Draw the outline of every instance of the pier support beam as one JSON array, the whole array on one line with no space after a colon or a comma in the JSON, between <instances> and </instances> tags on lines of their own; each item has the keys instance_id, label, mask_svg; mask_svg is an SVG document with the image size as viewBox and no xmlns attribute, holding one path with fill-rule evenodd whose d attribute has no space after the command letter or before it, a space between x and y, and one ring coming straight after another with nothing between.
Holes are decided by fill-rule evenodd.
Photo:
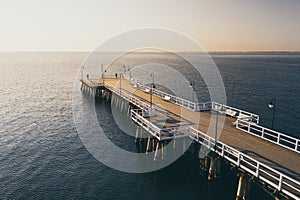
<instances>
[{"instance_id":1,"label":"pier support beam","mask_svg":"<svg viewBox=\"0 0 300 200\"><path fill-rule=\"evenodd\" d=\"M210 162L210 157L206 156L202 157L200 157L200 167L199 165L200 169L200 174L204 176L208 175L208 169L210 168L210 164L211 160Z\"/></svg>"},{"instance_id":2,"label":"pier support beam","mask_svg":"<svg viewBox=\"0 0 300 200\"><path fill-rule=\"evenodd\" d=\"M152 151L154 151L155 145L155 138L152 138Z\"/></svg>"},{"instance_id":3,"label":"pier support beam","mask_svg":"<svg viewBox=\"0 0 300 200\"><path fill-rule=\"evenodd\" d=\"M164 159L164 142L162 142L161 145L162 159Z\"/></svg>"},{"instance_id":4,"label":"pier support beam","mask_svg":"<svg viewBox=\"0 0 300 200\"><path fill-rule=\"evenodd\" d=\"M251 187L252 181L253 180L249 179L247 180L247 184L244 191L243 198L245 200L247 200L249 198Z\"/></svg>"},{"instance_id":5,"label":"pier support beam","mask_svg":"<svg viewBox=\"0 0 300 200\"><path fill-rule=\"evenodd\" d=\"M154 156L154 161L155 161L157 156L160 142L158 141L157 140L156 148Z\"/></svg>"},{"instance_id":6,"label":"pier support beam","mask_svg":"<svg viewBox=\"0 0 300 200\"><path fill-rule=\"evenodd\" d=\"M139 130L140 127L138 126L136 130L135 142L137 142Z\"/></svg>"},{"instance_id":7,"label":"pier support beam","mask_svg":"<svg viewBox=\"0 0 300 200\"><path fill-rule=\"evenodd\" d=\"M149 150L151 137L149 133L148 137L146 150L146 154L148 154Z\"/></svg>"},{"instance_id":8,"label":"pier support beam","mask_svg":"<svg viewBox=\"0 0 300 200\"><path fill-rule=\"evenodd\" d=\"M242 200L242 194L243 196L242 192L243 194L244 184L244 176L242 175L240 175L239 178L238 188L237 189L236 200Z\"/></svg>"},{"instance_id":9,"label":"pier support beam","mask_svg":"<svg viewBox=\"0 0 300 200\"><path fill-rule=\"evenodd\" d=\"M185 141L186 143L185 138L183 138L183 153L185 153L186 147Z\"/></svg>"},{"instance_id":10,"label":"pier support beam","mask_svg":"<svg viewBox=\"0 0 300 200\"><path fill-rule=\"evenodd\" d=\"M141 126L140 131L140 143L142 141L143 137L143 128Z\"/></svg>"},{"instance_id":11,"label":"pier support beam","mask_svg":"<svg viewBox=\"0 0 300 200\"><path fill-rule=\"evenodd\" d=\"M216 167L215 172L215 178L220 178L221 176L221 174L222 170L221 172L222 164L222 158L218 157L217 159L216 157L216 162L215 166L216 164L215 169Z\"/></svg>"},{"instance_id":12,"label":"pier support beam","mask_svg":"<svg viewBox=\"0 0 300 200\"><path fill-rule=\"evenodd\" d=\"M236 200L247 200L249 196L251 185L251 179L249 179L246 175L242 174L239 177L239 181L237 191Z\"/></svg>"},{"instance_id":13,"label":"pier support beam","mask_svg":"<svg viewBox=\"0 0 300 200\"><path fill-rule=\"evenodd\" d=\"M210 180L214 179L215 175L215 169L216 167L215 162L215 158L211 158L210 161L210 165L208 175L208 180Z\"/></svg>"},{"instance_id":14,"label":"pier support beam","mask_svg":"<svg viewBox=\"0 0 300 200\"><path fill-rule=\"evenodd\" d=\"M131 105L129 104L128 103L127 116L130 116Z\"/></svg>"},{"instance_id":15,"label":"pier support beam","mask_svg":"<svg viewBox=\"0 0 300 200\"><path fill-rule=\"evenodd\" d=\"M207 155L204 159L204 166L205 170L209 169L210 163L210 159Z\"/></svg>"}]
</instances>

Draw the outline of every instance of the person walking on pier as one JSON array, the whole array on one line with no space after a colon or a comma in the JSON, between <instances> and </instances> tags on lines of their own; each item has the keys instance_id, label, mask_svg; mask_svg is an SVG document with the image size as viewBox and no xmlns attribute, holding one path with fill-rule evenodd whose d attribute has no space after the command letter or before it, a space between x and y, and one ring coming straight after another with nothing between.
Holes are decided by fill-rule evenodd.
<instances>
[{"instance_id":1,"label":"person walking on pier","mask_svg":"<svg viewBox=\"0 0 300 200\"><path fill-rule=\"evenodd\" d=\"M116 72L115 74L115 78L119 77L118 76Z\"/></svg>"}]
</instances>

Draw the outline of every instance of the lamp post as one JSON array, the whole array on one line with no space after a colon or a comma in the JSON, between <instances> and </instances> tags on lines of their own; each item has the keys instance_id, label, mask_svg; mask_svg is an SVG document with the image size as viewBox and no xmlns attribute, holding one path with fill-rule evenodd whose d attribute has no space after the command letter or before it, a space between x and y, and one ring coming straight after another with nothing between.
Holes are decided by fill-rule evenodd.
<instances>
[{"instance_id":1,"label":"lamp post","mask_svg":"<svg viewBox=\"0 0 300 200\"><path fill-rule=\"evenodd\" d=\"M216 151L217 145L216 147L217 142L218 128L218 119L219 113L220 112L216 111L216 125L215 136L215 140L214 149L216 153Z\"/></svg>"},{"instance_id":2,"label":"lamp post","mask_svg":"<svg viewBox=\"0 0 300 200\"><path fill-rule=\"evenodd\" d=\"M133 67L130 67L129 70L130 82L130 86L132 84L132 80L131 69Z\"/></svg>"},{"instance_id":3,"label":"lamp post","mask_svg":"<svg viewBox=\"0 0 300 200\"><path fill-rule=\"evenodd\" d=\"M152 79L151 89L150 92L150 106L152 109L152 103L153 105L152 100L153 92L153 88L155 88L154 81L154 73L151 73Z\"/></svg>"},{"instance_id":4,"label":"lamp post","mask_svg":"<svg viewBox=\"0 0 300 200\"><path fill-rule=\"evenodd\" d=\"M103 85L104 85L104 78L103 65L101 63L101 74L102 72L101 76Z\"/></svg>"},{"instance_id":5,"label":"lamp post","mask_svg":"<svg viewBox=\"0 0 300 200\"><path fill-rule=\"evenodd\" d=\"M124 73L120 73L120 95L121 93L122 87L121 82L123 74Z\"/></svg>"},{"instance_id":6,"label":"lamp post","mask_svg":"<svg viewBox=\"0 0 300 200\"><path fill-rule=\"evenodd\" d=\"M214 150L216 153L217 147L218 131L219 116L220 114L224 116L226 112L226 109L224 109L223 104L219 110L218 111L218 107L217 110L214 111L216 118L215 132L215 136L214 140L215 138Z\"/></svg>"},{"instance_id":7,"label":"lamp post","mask_svg":"<svg viewBox=\"0 0 300 200\"><path fill-rule=\"evenodd\" d=\"M276 100L277 99L273 98L272 99L268 106L269 106L270 109L273 109L272 126L272 130L274 126L275 113L276 107Z\"/></svg>"},{"instance_id":8,"label":"lamp post","mask_svg":"<svg viewBox=\"0 0 300 200\"><path fill-rule=\"evenodd\" d=\"M193 81L190 82L190 86L192 89L192 94L193 102L195 102L194 90L194 86L195 82Z\"/></svg>"},{"instance_id":9,"label":"lamp post","mask_svg":"<svg viewBox=\"0 0 300 200\"><path fill-rule=\"evenodd\" d=\"M131 74L131 69L134 67L132 66L133 67L128 66L127 71L129 71L129 81L130 85L132 84L131 77L132 79Z\"/></svg>"}]
</instances>

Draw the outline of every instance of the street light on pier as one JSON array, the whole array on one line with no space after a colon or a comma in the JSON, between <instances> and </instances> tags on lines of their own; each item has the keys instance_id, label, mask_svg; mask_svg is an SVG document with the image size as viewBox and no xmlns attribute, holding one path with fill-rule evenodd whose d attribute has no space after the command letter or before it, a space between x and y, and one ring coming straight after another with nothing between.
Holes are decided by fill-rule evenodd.
<instances>
[{"instance_id":1,"label":"street light on pier","mask_svg":"<svg viewBox=\"0 0 300 200\"><path fill-rule=\"evenodd\" d=\"M215 141L214 148L215 153L217 149L218 131L219 127L218 128L219 119L219 115L223 115L224 117L226 109L225 110L222 104L220 108L216 108L216 110L214 112L216 117L215 132L215 137L214 139Z\"/></svg>"},{"instance_id":2,"label":"street light on pier","mask_svg":"<svg viewBox=\"0 0 300 200\"><path fill-rule=\"evenodd\" d=\"M122 87L121 82L123 75L123 73L120 73L120 95L121 93Z\"/></svg>"},{"instance_id":3,"label":"street light on pier","mask_svg":"<svg viewBox=\"0 0 300 200\"><path fill-rule=\"evenodd\" d=\"M192 89L192 94L193 102L195 102L194 88L194 86L195 82L193 81L190 82L190 86Z\"/></svg>"},{"instance_id":4,"label":"street light on pier","mask_svg":"<svg viewBox=\"0 0 300 200\"><path fill-rule=\"evenodd\" d=\"M104 76L103 65L101 63L101 74L102 72L101 76L103 85L104 85Z\"/></svg>"},{"instance_id":5,"label":"street light on pier","mask_svg":"<svg viewBox=\"0 0 300 200\"><path fill-rule=\"evenodd\" d=\"M127 66L123 65L124 74L126 74L126 67Z\"/></svg>"},{"instance_id":6,"label":"street light on pier","mask_svg":"<svg viewBox=\"0 0 300 200\"><path fill-rule=\"evenodd\" d=\"M155 89L154 78L154 73L151 73L152 80L150 92L150 106L152 109L153 99L152 101L153 92L154 87Z\"/></svg>"},{"instance_id":7,"label":"street light on pier","mask_svg":"<svg viewBox=\"0 0 300 200\"><path fill-rule=\"evenodd\" d=\"M217 147L217 143L218 129L218 125L219 111L216 111L216 123L215 138L214 150L216 153Z\"/></svg>"},{"instance_id":8,"label":"street light on pier","mask_svg":"<svg viewBox=\"0 0 300 200\"><path fill-rule=\"evenodd\" d=\"M275 113L276 107L276 100L277 99L273 98L272 99L268 106L269 106L270 109L273 109L272 126L272 130L274 126Z\"/></svg>"},{"instance_id":9,"label":"street light on pier","mask_svg":"<svg viewBox=\"0 0 300 200\"><path fill-rule=\"evenodd\" d=\"M129 82L131 86L132 83L131 78L132 80L131 72L131 68L132 70L133 66L130 67L129 65L127 68L127 71L129 71Z\"/></svg>"}]
</instances>

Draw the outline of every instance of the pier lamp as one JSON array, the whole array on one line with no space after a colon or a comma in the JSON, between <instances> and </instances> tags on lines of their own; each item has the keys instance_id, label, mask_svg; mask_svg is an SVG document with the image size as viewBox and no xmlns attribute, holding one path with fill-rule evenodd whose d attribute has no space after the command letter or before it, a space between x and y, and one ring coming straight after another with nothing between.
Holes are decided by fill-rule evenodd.
<instances>
[{"instance_id":1,"label":"pier lamp","mask_svg":"<svg viewBox=\"0 0 300 200\"><path fill-rule=\"evenodd\" d=\"M124 74L126 74L126 67L127 66L123 65Z\"/></svg>"},{"instance_id":2,"label":"pier lamp","mask_svg":"<svg viewBox=\"0 0 300 200\"><path fill-rule=\"evenodd\" d=\"M215 136L214 140L215 138L214 150L216 153L217 147L218 131L218 127L219 115L222 114L220 115L225 115L225 112L226 110L223 106L222 104L221 107L216 109L214 112L216 117L216 122L215 127L216 125L215 130Z\"/></svg>"},{"instance_id":3,"label":"pier lamp","mask_svg":"<svg viewBox=\"0 0 300 200\"><path fill-rule=\"evenodd\" d=\"M218 129L218 121L219 113L220 112L216 111L216 125L215 136L215 140L214 149L216 153L217 147L217 143Z\"/></svg>"},{"instance_id":4,"label":"pier lamp","mask_svg":"<svg viewBox=\"0 0 300 200\"><path fill-rule=\"evenodd\" d=\"M157 87L155 86L154 81L154 73L150 73L152 74L150 75L152 78L151 88L150 93L150 106L152 109L152 103L153 105L152 101L153 89Z\"/></svg>"},{"instance_id":5,"label":"pier lamp","mask_svg":"<svg viewBox=\"0 0 300 200\"><path fill-rule=\"evenodd\" d=\"M101 76L103 85L104 85L104 76L103 65L101 63L101 74L102 72Z\"/></svg>"},{"instance_id":6,"label":"pier lamp","mask_svg":"<svg viewBox=\"0 0 300 200\"><path fill-rule=\"evenodd\" d=\"M130 67L129 65L127 68L127 71L129 71L129 81L131 86L132 83L131 78L132 80L131 72L131 68L132 70L133 66Z\"/></svg>"},{"instance_id":7,"label":"pier lamp","mask_svg":"<svg viewBox=\"0 0 300 200\"><path fill-rule=\"evenodd\" d=\"M195 102L194 88L194 86L195 82L193 81L190 82L190 86L192 89L192 94L193 102Z\"/></svg>"},{"instance_id":8,"label":"pier lamp","mask_svg":"<svg viewBox=\"0 0 300 200\"><path fill-rule=\"evenodd\" d=\"M123 75L123 73L120 73L120 95L121 93L122 87L121 83Z\"/></svg>"},{"instance_id":9,"label":"pier lamp","mask_svg":"<svg viewBox=\"0 0 300 200\"><path fill-rule=\"evenodd\" d=\"M268 106L269 106L270 109L273 109L272 126L272 130L273 129L275 116L276 104L276 100L277 99L273 98L272 99Z\"/></svg>"}]
</instances>

